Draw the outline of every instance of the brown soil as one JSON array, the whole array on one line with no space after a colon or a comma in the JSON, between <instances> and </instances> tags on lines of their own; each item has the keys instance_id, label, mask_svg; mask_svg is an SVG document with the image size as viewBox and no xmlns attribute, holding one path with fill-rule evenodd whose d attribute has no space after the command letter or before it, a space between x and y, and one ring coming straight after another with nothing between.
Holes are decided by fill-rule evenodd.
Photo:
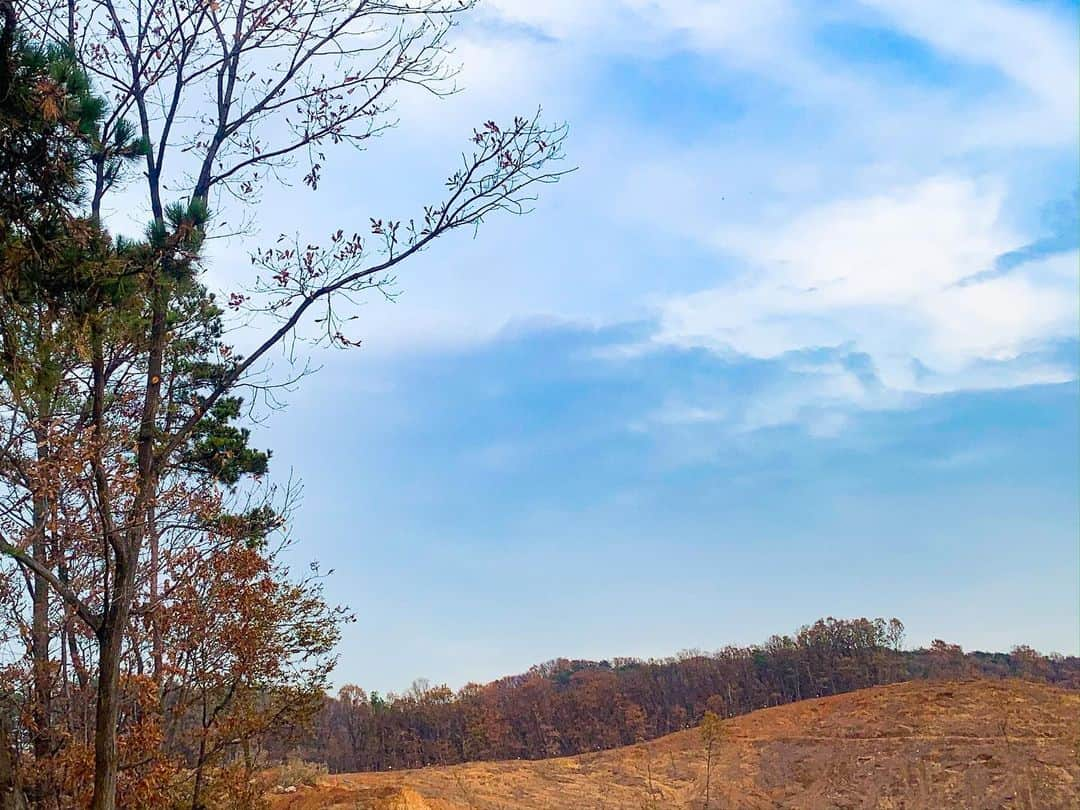
<instances>
[{"instance_id":1,"label":"brown soil","mask_svg":"<svg viewBox=\"0 0 1080 810\"><path fill-rule=\"evenodd\" d=\"M749 808L877 808L881 810L943 810L950 808L1080 809L1080 694L1029 682L976 680L960 682L910 682L763 710L728 721L713 763L710 809ZM390 773L341 775L291 795L271 797L272 810L651 810L700 810L704 808L705 760L699 733L692 729L633 747L553 760L477 763Z\"/></svg>"}]
</instances>

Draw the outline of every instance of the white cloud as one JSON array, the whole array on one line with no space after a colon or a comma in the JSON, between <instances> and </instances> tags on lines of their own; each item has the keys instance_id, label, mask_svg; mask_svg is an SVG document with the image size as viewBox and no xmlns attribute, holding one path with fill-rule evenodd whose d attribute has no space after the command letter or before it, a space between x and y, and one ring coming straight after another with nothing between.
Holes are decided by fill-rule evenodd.
<instances>
[{"instance_id":1,"label":"white cloud","mask_svg":"<svg viewBox=\"0 0 1080 810\"><path fill-rule=\"evenodd\" d=\"M975 64L990 66L1028 93L1033 101L1049 113L1056 133L1075 138L1080 80L1077 69L1077 48L1075 38L1075 23L1041 9L993 0L952 0L946 4L922 0L862 0L863 4L882 12L892 24L948 55Z\"/></svg>"},{"instance_id":2,"label":"white cloud","mask_svg":"<svg viewBox=\"0 0 1080 810\"><path fill-rule=\"evenodd\" d=\"M560 187L546 190L535 214L519 222L489 222L477 240L461 239L442 245L401 278L405 294L394 308L378 302L362 309L358 327L372 349L442 348L489 341L506 321L544 314L598 324L640 319L655 305L662 313L661 341L771 357L813 346L843 346L870 354L885 382L896 391L947 390L1062 378L1058 367L1007 362L1047 341L1075 333L1075 264L1065 274L1031 264L1011 275L960 286L959 281L991 268L997 255L1028 242L1032 234L1014 223L1007 206L1027 206L1046 189L1015 191L1029 167L1045 159L1044 147L1076 144L1072 29L1041 6L970 0L949 4L895 0L816 4L777 0L488 0L453 36L463 93L441 104L419 93L401 100L402 128L359 159L346 158L309 209L283 204L261 224L270 233L328 219L363 223L368 215L410 215L409 202L435 188L475 122L525 111L542 102L550 116L571 121L570 159L583 170ZM953 61L989 67L1007 82L990 89L889 79L821 52L813 37L823 22L870 18L920 39ZM642 91L620 83L612 65L656 65L665 55L694 51L711 74L676 73L670 81L737 97L738 114L688 133L610 96ZM828 381L774 403L776 418L827 402L874 405L884 394L860 390L844 369L819 371ZM682 416L714 414L714 407L690 404ZM938 374L917 373L915 358Z\"/></svg>"},{"instance_id":3,"label":"white cloud","mask_svg":"<svg viewBox=\"0 0 1080 810\"><path fill-rule=\"evenodd\" d=\"M727 408L717 407L704 407L696 405L689 405L676 402L668 402L651 416L649 421L664 425L691 425L715 423L727 421L731 415Z\"/></svg>"},{"instance_id":4,"label":"white cloud","mask_svg":"<svg viewBox=\"0 0 1080 810\"><path fill-rule=\"evenodd\" d=\"M594 50L603 51L650 42L710 49L727 48L749 52L763 48L762 37L788 23L796 13L796 5L788 0L622 0L595 0L589 3L578 0L488 0L486 5L500 21L527 26L546 36L589 43Z\"/></svg>"},{"instance_id":5,"label":"white cloud","mask_svg":"<svg viewBox=\"0 0 1080 810\"><path fill-rule=\"evenodd\" d=\"M954 177L938 177L884 194L822 205L777 228L749 227L714 234L713 240L741 262L747 271L723 285L670 300L663 305L658 343L707 347L757 358L770 358L817 347L840 347L868 354L884 384L895 391L941 390L1069 379L1069 370L1046 365L1000 365L1043 347L1049 341L1075 336L1077 255L1058 256L1023 265L1009 274L968 280L993 268L996 257L1023 244L1025 240L1000 220L1002 194L995 184ZM920 366L932 370L932 378L918 372Z\"/></svg>"},{"instance_id":6,"label":"white cloud","mask_svg":"<svg viewBox=\"0 0 1080 810\"><path fill-rule=\"evenodd\" d=\"M1073 142L1080 103L1080 87L1073 22L1043 8L997 0L957 0L945 4L931 0L863 0L819 5L791 0L591 0L487 0L487 19L524 27L558 43L561 54L574 53L578 59L569 76L568 89L575 87L581 64L604 59L614 53L646 61L677 51L692 51L712 57L726 67L762 77L807 103L838 110L853 126L873 137L886 138L903 129L909 137L930 129L942 148L946 140L969 148L1015 144L1060 144ZM813 38L818 27L828 22L864 21L867 13L876 14L883 24L920 40L949 59L994 70L1014 87L1011 93L958 98L950 88L922 88L916 93L896 83L886 88L863 72L832 64L817 52ZM554 66L548 63L531 73L533 80L550 80ZM515 48L502 47L502 55L509 60Z\"/></svg>"}]
</instances>

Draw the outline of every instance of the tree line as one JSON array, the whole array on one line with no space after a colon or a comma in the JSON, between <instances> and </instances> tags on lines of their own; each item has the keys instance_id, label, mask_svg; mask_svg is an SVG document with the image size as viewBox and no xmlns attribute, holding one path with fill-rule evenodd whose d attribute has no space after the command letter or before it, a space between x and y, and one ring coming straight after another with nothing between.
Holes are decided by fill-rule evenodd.
<instances>
[{"instance_id":1,"label":"tree line","mask_svg":"<svg viewBox=\"0 0 1080 810\"><path fill-rule=\"evenodd\" d=\"M867 687L918 678L1026 677L1080 690L1080 658L1042 655L1024 646L1007 653L964 653L959 647L938 640L928 649L906 650L902 648L903 626L899 621L827 618L805 627L792 636L774 636L761 645L726 648L711 654L689 652L661 660L617 659L599 662L559 659L534 667L526 673L482 685L470 684L457 691L419 681L403 694L380 695L349 684L326 703L315 722L315 733L297 749L304 758L322 762L335 772L399 769L480 760L565 756L632 744L698 725L708 711L722 718L803 699L831 695Z\"/></svg>"}]
</instances>

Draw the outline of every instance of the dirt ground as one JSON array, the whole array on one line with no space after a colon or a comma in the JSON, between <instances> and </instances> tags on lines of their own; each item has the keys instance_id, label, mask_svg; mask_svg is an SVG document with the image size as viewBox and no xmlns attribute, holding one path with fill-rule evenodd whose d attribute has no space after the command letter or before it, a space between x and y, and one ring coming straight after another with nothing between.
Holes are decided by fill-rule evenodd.
<instances>
[{"instance_id":1,"label":"dirt ground","mask_svg":"<svg viewBox=\"0 0 1080 810\"><path fill-rule=\"evenodd\" d=\"M1080 694L1022 681L977 680L960 682L910 682L758 711L725 722L725 738L714 754L709 810L770 808L916 810L1023 808L1027 809L1080 808ZM638 746L561 759L480 763L389 773L331 776L316 788L299 788L296 793L272 797L273 810L699 810L705 807L705 758L698 732L690 729Z\"/></svg>"}]
</instances>

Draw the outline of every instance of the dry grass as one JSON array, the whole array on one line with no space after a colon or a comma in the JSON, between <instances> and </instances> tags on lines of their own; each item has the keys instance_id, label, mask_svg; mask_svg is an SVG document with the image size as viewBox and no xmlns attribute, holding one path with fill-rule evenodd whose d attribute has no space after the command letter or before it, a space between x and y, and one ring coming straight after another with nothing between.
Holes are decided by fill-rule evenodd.
<instances>
[{"instance_id":1,"label":"dry grass","mask_svg":"<svg viewBox=\"0 0 1080 810\"><path fill-rule=\"evenodd\" d=\"M314 787L326 778L328 771L325 764L306 761L298 758L290 758L288 761L274 769L271 773L274 785L281 788L306 786L307 787Z\"/></svg>"},{"instance_id":2,"label":"dry grass","mask_svg":"<svg viewBox=\"0 0 1080 810\"><path fill-rule=\"evenodd\" d=\"M911 682L765 710L724 722L724 738L714 759L711 810L738 808L855 808L938 810L946 808L1080 808L1080 694L1015 680L1011 681ZM356 774L326 778L315 788L273 798L273 810L585 810L703 809L704 767L700 736L696 730L674 734L641 746L553 760L478 763L383 774Z\"/></svg>"}]
</instances>

